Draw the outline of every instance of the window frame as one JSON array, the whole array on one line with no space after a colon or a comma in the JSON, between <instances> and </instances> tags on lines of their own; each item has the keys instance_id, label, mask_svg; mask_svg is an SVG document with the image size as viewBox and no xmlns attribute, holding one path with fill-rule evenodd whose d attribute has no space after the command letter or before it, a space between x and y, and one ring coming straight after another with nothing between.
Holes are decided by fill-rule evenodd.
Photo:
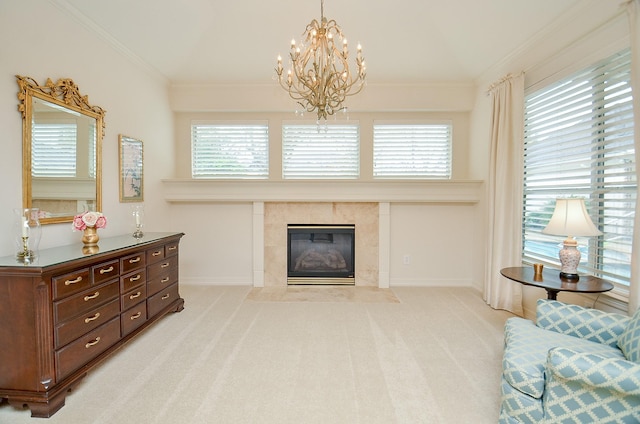
<instances>
[{"instance_id":1,"label":"window frame","mask_svg":"<svg viewBox=\"0 0 640 424\"><path fill-rule=\"evenodd\" d=\"M374 179L379 180L389 179L396 180L410 179L427 180L452 180L453 156L453 134L454 128L452 120L402 121L374 120L372 127L372 146L373 164L372 175ZM377 129L381 131L385 126L387 130L386 138L394 137L399 138L404 134L400 131L391 134L393 127L413 129L411 136L405 145L407 149L407 155L383 156L378 153L385 150L393 151L393 141L379 139ZM391 167L377 166L378 160L397 163L404 162L405 164L412 163L411 170L419 169L414 165L418 162L424 163L429 161L433 162L417 172L399 171L397 166L392 167L397 171L384 170ZM433 135L444 130L445 134L443 144L438 144L437 140L444 137ZM439 154L440 159L436 158L435 163L430 156L435 152ZM418 131L429 133L421 140ZM435 172L439 166L443 171ZM445 158L443 166L441 157ZM401 141L395 145L402 145ZM414 156L416 152L421 154Z\"/></svg>"},{"instance_id":2,"label":"window frame","mask_svg":"<svg viewBox=\"0 0 640 424\"><path fill-rule=\"evenodd\" d=\"M563 77L525 92L524 181L522 226L523 238L523 261L527 263L542 262L559 265L557 253L564 237L542 235L541 231L552 214L556 197L583 197L592 220L605 235L599 237L577 238L580 247L584 250L578 270L612 281L614 285L613 295L624 299L629 297L632 236L637 188L635 169L633 114L630 87L630 61L628 48ZM554 257L544 253L544 243L557 243ZM614 78L620 66L628 66L621 73L629 76L621 83ZM573 104L553 105L554 97ZM613 100L612 94L619 94L625 98ZM576 153L580 147L584 149L580 154ZM549 112L556 106L558 112ZM580 166L589 172L580 171Z\"/></svg>"},{"instance_id":3,"label":"window frame","mask_svg":"<svg viewBox=\"0 0 640 424\"><path fill-rule=\"evenodd\" d=\"M269 122L265 120L237 121L209 120L192 120L190 125L191 145L191 178L201 180L211 180L228 179L232 180L253 179L268 179L270 170L270 139ZM245 168L240 167L237 172L232 168L218 167L224 171L214 172L216 165L210 167L208 173L206 168L201 169L197 165L197 161L205 161L204 157L196 160L197 150L200 146L195 146L198 141L196 132L198 127L223 128L235 129L230 131L231 137L243 138L242 129L244 128L248 130L253 128L255 132L253 136L259 143L254 144L248 143L244 145L238 143L238 148L243 149L247 152L247 162L250 162L250 157L252 147L256 152L256 159L262 156L262 160L255 161L256 167L253 171L249 167ZM222 150L226 150L225 154L228 154L229 146L219 146ZM229 156L222 155L217 158L225 161ZM212 157L216 159L216 152L209 152ZM237 156L233 154L232 156L235 160ZM217 148L212 145L211 150ZM202 146L204 156L204 146Z\"/></svg>"},{"instance_id":4,"label":"window frame","mask_svg":"<svg viewBox=\"0 0 640 424\"><path fill-rule=\"evenodd\" d=\"M359 121L347 120L337 120L329 122L299 121L282 121L282 179L287 180L359 180L361 176L361 130ZM305 136L304 140L293 141L289 139L296 130L303 131ZM335 139L329 144L322 136L330 133L334 135ZM352 144L346 144L343 136L349 136L347 140ZM345 128L338 132L337 128ZM331 133L333 129L337 129L335 133ZM305 171L302 166L308 166ZM292 144L297 142L299 146ZM295 157L295 161L290 160ZM297 148L298 152L293 151Z\"/></svg>"}]
</instances>

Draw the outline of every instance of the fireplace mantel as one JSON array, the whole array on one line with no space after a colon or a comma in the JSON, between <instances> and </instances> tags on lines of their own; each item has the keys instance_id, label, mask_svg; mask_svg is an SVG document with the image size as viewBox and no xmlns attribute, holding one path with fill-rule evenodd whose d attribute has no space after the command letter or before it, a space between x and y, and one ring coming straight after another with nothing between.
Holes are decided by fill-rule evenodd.
<instances>
[{"instance_id":1,"label":"fireplace mantel","mask_svg":"<svg viewBox=\"0 0 640 424\"><path fill-rule=\"evenodd\" d=\"M441 180L419 181L413 180L395 181L312 180L279 181L267 180L233 180L162 179L165 201L173 203L257 202L373 202L442 203L461 203L474 204L479 202L482 195L482 181L474 180Z\"/></svg>"}]
</instances>

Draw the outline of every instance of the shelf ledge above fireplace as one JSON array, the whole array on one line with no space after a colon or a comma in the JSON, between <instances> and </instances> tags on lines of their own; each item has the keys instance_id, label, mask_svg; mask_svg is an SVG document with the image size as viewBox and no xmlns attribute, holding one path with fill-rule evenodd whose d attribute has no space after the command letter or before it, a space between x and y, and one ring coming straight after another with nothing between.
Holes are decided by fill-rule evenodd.
<instances>
[{"instance_id":1,"label":"shelf ledge above fireplace","mask_svg":"<svg viewBox=\"0 0 640 424\"><path fill-rule=\"evenodd\" d=\"M418 181L414 180L396 181L371 181L327 180L301 181L233 180L162 179L165 201L172 203L189 203L193 202L206 203L231 202L393 202L408 203L478 203L482 195L483 181L474 180Z\"/></svg>"}]
</instances>

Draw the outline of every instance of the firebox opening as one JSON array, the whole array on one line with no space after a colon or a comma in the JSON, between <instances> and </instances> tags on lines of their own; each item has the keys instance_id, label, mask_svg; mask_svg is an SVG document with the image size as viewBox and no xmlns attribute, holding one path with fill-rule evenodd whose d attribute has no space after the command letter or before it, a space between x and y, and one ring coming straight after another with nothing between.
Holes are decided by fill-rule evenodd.
<instances>
[{"instance_id":1,"label":"firebox opening","mask_svg":"<svg viewBox=\"0 0 640 424\"><path fill-rule=\"evenodd\" d=\"M355 285L355 225L288 224L287 261L287 281L288 285L303 284L326 284Z\"/></svg>"}]
</instances>

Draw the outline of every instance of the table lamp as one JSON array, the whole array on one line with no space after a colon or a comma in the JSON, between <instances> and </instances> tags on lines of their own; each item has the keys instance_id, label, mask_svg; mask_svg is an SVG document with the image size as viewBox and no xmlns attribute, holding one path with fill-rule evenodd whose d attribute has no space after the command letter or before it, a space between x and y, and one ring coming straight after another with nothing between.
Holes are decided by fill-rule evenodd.
<instances>
[{"instance_id":1,"label":"table lamp","mask_svg":"<svg viewBox=\"0 0 640 424\"><path fill-rule=\"evenodd\" d=\"M577 268L579 264L581 255L577 247L577 242L573 236L597 236L603 234L595 226L592 221L586 210L583 198L558 198L556 201L555 210L548 224L541 232L545 234L568 236L563 243L563 247L559 252L559 257L561 264L560 278L578 280L579 276L577 272Z\"/></svg>"}]
</instances>

